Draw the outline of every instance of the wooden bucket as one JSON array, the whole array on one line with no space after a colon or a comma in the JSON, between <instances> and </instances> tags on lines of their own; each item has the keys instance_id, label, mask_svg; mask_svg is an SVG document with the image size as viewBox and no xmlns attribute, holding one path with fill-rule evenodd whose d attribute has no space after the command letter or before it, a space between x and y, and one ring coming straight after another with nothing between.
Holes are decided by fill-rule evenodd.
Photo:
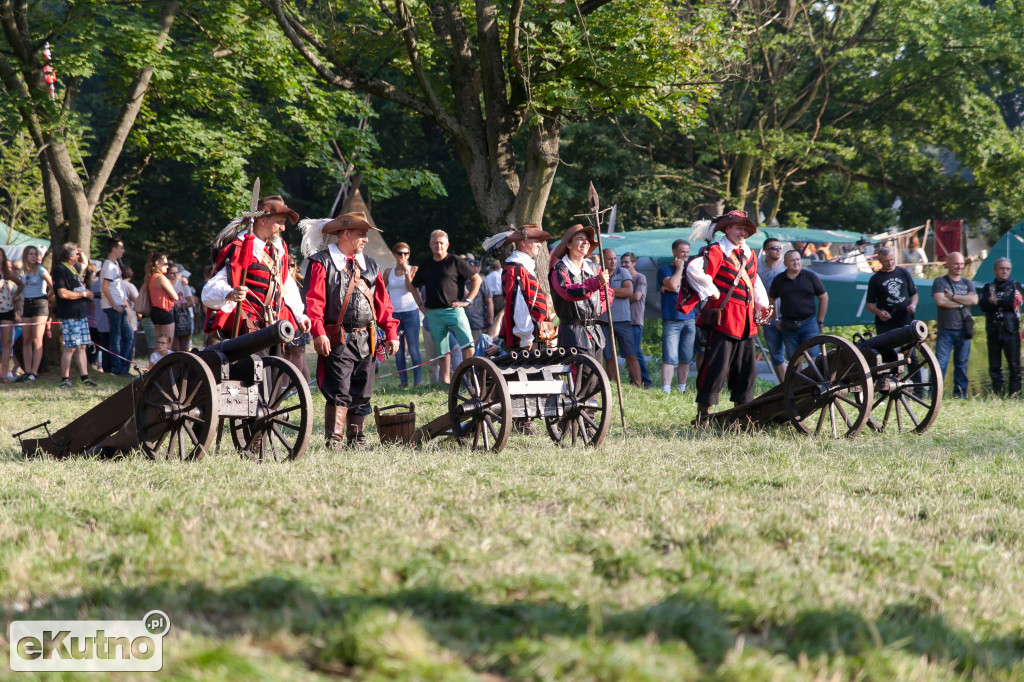
<instances>
[{"instance_id":1,"label":"wooden bucket","mask_svg":"<svg viewBox=\"0 0 1024 682\"><path fill-rule=\"evenodd\" d=\"M414 402L407 405L398 404L380 408L374 407L374 419L381 444L403 444L408 445L413 443L415 428L415 413ZM386 411L400 408L404 411L385 414Z\"/></svg>"}]
</instances>

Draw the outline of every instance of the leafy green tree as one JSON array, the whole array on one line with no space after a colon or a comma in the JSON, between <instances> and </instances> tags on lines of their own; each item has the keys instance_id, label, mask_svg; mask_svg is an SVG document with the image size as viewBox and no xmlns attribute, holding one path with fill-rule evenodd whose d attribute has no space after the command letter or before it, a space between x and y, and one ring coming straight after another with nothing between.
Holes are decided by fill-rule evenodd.
<instances>
[{"instance_id":1,"label":"leafy green tree","mask_svg":"<svg viewBox=\"0 0 1024 682\"><path fill-rule=\"evenodd\" d=\"M178 0L164 0L159 3L130 2L116 5L100 1L80 0L63 3L31 3L23 1L0 0L0 25L4 41L0 53L0 78L9 104L15 109L37 150L52 241L59 242L69 239L87 245L91 243L93 214L103 201L116 163L126 143L155 70L153 57L163 50L180 7ZM84 180L75 161L80 155L72 131L79 125L74 104L82 83L95 71L101 61L120 95L117 113L106 130L101 150L93 157L91 167ZM60 100L51 99L44 70L51 65L43 53L49 41L62 51L61 59L51 64L60 70L67 83Z\"/></svg>"},{"instance_id":2,"label":"leafy green tree","mask_svg":"<svg viewBox=\"0 0 1024 682\"><path fill-rule=\"evenodd\" d=\"M45 208L38 165L35 160L35 148L25 134L19 131L3 136L7 142L0 146L0 218L8 227L32 236L41 237L47 235Z\"/></svg>"},{"instance_id":3,"label":"leafy green tree","mask_svg":"<svg viewBox=\"0 0 1024 682\"><path fill-rule=\"evenodd\" d=\"M360 169L369 184L380 197L406 187L432 194L442 191L435 176L414 168L400 174L376 164L377 140L358 120L376 113L355 94L325 87L305 67L258 2L198 0L110 3L93 0L35 3L0 0L0 24L4 28L0 51L0 80L5 95L2 106L30 135L37 150L52 240L89 242L95 216L99 228L118 229L127 221L125 192L155 159L187 163L188 182L225 214L234 214L244 207L254 174L262 177L264 192L288 193L283 179L289 168L306 168L319 175L319 185L337 185L339 175L334 149L359 150ZM168 198L176 206L177 221L153 226L150 213L140 220L140 240L147 248L165 246L181 230L189 233L189 245L211 236L188 222L195 197L184 192ZM44 79L42 50L47 40L53 45L53 64L58 77L56 100L51 101ZM329 204L303 206L318 215L326 214ZM211 234L228 220L223 217L208 227ZM145 195L131 199L131 205L145 205Z\"/></svg>"},{"instance_id":4,"label":"leafy green tree","mask_svg":"<svg viewBox=\"0 0 1024 682\"><path fill-rule=\"evenodd\" d=\"M1019 36L1024 34L1024 13L1017 2L1000 2L987 6L950 0L876 1L861 3L822 3L809 0L742 0L731 7L732 34L744 43L744 53L720 98L709 107L708 125L695 135L697 181L705 190L705 200L720 208L728 203L762 211L769 222L778 217L786 193L815 185L818 176L835 174L879 191L889 203L896 194L905 199L901 219L912 222L943 215L998 219L1018 195L1005 174L1021 150L1021 135L1008 129L997 104L1024 82L1024 53Z\"/></svg>"},{"instance_id":5,"label":"leafy green tree","mask_svg":"<svg viewBox=\"0 0 1024 682\"><path fill-rule=\"evenodd\" d=\"M583 3L453 2L410 3L398 0L391 6L369 1L321 2L263 0L295 48L325 81L341 89L365 92L432 120L453 141L469 181L477 209L491 232L507 229L510 224L541 223L558 164L563 127L567 121L594 119L613 111L632 111L655 120L672 118L687 126L697 123L702 105L715 91L707 76L724 50L716 11L703 7L686 8L649 0L592 0Z\"/></svg>"}]
</instances>

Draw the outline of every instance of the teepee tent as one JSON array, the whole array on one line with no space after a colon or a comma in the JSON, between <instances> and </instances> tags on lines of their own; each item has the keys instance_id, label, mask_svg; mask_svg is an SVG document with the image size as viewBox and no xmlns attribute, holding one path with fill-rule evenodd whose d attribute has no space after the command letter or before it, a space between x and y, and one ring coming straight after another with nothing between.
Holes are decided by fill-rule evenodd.
<instances>
[{"instance_id":1,"label":"teepee tent","mask_svg":"<svg viewBox=\"0 0 1024 682\"><path fill-rule=\"evenodd\" d=\"M368 234L369 241L363 252L374 259L382 269L393 268L396 262L382 233L369 229ZM348 197L342 206L340 214L362 211L366 214L368 222L375 227L377 226L358 188L356 188Z\"/></svg>"},{"instance_id":2,"label":"teepee tent","mask_svg":"<svg viewBox=\"0 0 1024 682\"><path fill-rule=\"evenodd\" d=\"M1008 258L1014 265L1014 275L1021 276L1019 270L1024 270L1019 264L1024 264L1024 222L1020 222L1003 235L991 249L988 255L981 264L976 272L975 280L987 281L991 280L995 261L1000 258Z\"/></svg>"}]
</instances>

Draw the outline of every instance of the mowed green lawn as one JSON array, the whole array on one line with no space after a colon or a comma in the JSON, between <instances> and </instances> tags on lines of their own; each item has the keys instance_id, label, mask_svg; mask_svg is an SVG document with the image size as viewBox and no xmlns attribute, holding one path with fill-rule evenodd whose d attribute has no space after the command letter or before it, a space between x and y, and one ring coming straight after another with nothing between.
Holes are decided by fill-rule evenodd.
<instances>
[{"instance_id":1,"label":"mowed green lawn","mask_svg":"<svg viewBox=\"0 0 1024 682\"><path fill-rule=\"evenodd\" d=\"M258 467L226 451L192 464L126 460L23 460L10 434L48 417L61 426L114 390L113 380L104 379L100 389L59 392L52 383L0 388L0 613L5 659L9 621L17 619L137 619L158 608L172 617L162 676L184 679L482 679L651 680L730 679L1024 679L1024 410L1017 400L946 401L938 423L924 436L870 433L848 442L799 437L788 427L746 434L691 431L693 397L625 389L628 438L615 426L598 450L556 449L546 436L514 436L501 454L478 454L439 442L421 450L379 446L364 452L327 453L322 446L322 401L317 396L314 443L300 462ZM441 412L447 395L439 391L400 392L389 378L374 398L379 406L414 397L420 424Z\"/></svg>"}]
</instances>

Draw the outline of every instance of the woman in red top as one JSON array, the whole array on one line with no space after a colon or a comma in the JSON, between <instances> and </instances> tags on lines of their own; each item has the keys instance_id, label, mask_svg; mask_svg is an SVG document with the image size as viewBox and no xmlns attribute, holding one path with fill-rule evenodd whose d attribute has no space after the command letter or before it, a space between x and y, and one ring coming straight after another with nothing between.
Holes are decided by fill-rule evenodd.
<instances>
[{"instance_id":1,"label":"woman in red top","mask_svg":"<svg viewBox=\"0 0 1024 682\"><path fill-rule=\"evenodd\" d=\"M144 284L150 297L151 311L150 316L154 324L156 336L163 334L173 339L174 333L174 316L171 311L178 297L172 284L165 274L168 268L168 260L166 254L160 253L152 253L149 257L146 267L146 280Z\"/></svg>"}]
</instances>

